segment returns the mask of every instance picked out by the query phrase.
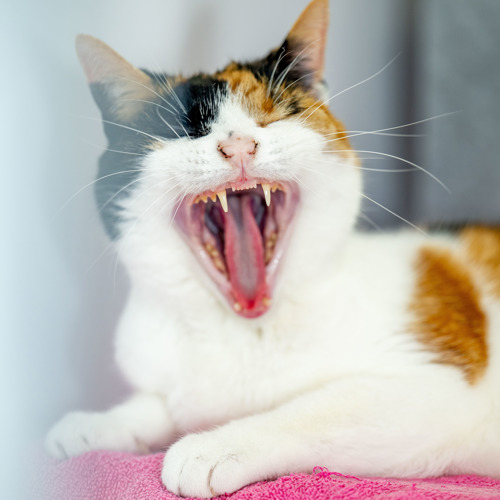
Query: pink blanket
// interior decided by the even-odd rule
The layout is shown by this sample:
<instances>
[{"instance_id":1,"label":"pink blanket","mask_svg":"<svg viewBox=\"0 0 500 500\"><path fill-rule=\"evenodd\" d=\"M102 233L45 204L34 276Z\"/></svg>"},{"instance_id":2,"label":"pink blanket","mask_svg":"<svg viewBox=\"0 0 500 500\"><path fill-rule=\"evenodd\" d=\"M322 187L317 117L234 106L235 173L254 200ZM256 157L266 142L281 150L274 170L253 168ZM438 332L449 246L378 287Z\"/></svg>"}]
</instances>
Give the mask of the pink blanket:
<instances>
[{"instance_id":1,"label":"pink blanket","mask_svg":"<svg viewBox=\"0 0 500 500\"><path fill-rule=\"evenodd\" d=\"M313 474L293 474L273 481L254 483L232 494L221 497L236 500L274 499L300 500L369 499L500 499L500 480L475 476L454 476L429 479L402 480L398 479L366 479L343 475L318 467ZM160 477L163 454L143 456L114 452L93 452L59 463L44 456L38 469L30 498L41 500L173 500L179 498L168 492L162 484Z\"/></svg>"}]
</instances>

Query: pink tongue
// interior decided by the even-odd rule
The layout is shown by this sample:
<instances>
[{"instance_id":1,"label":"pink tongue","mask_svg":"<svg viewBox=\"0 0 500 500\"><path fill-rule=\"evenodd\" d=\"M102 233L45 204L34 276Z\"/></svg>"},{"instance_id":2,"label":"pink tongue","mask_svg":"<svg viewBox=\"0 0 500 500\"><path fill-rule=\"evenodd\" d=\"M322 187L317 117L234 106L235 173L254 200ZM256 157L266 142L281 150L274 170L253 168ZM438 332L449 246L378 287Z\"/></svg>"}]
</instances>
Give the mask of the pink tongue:
<instances>
[{"instance_id":1,"label":"pink tongue","mask_svg":"<svg viewBox=\"0 0 500 500\"><path fill-rule=\"evenodd\" d=\"M267 288L265 277L265 271L264 252L262 236L251 208L252 199L250 195L228 196L229 211L224 213L225 225L225 254L232 291L235 299L244 310L260 308L262 299L266 296Z\"/></svg>"}]
</instances>

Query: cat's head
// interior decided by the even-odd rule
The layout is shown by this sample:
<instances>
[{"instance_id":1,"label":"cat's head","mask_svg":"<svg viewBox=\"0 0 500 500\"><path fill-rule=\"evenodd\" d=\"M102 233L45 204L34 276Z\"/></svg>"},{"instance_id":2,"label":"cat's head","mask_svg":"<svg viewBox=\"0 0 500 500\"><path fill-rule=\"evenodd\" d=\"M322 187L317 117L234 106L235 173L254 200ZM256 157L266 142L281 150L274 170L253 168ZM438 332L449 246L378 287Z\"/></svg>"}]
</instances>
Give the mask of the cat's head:
<instances>
[{"instance_id":1,"label":"cat's head","mask_svg":"<svg viewBox=\"0 0 500 500\"><path fill-rule=\"evenodd\" d=\"M199 74L189 77L153 73L135 68L99 40L82 34L77 40L77 50L95 99L101 111L110 149L101 157L97 195L99 209L109 235L121 244L121 256L133 274L164 274L163 281L169 282L168 274L183 275L176 267L191 267L186 273L203 274L199 268L187 265L181 254L188 246L204 270L204 275L235 313L248 318L260 316L270 308L281 273L288 277L288 286L305 286L310 277L333 264L334 252L353 224L359 204L359 171L342 126L332 115L324 101L323 67L328 16L328 0L313 0L295 23L282 45L262 59L247 63L233 62L214 74Z\"/></svg>"}]
</instances>

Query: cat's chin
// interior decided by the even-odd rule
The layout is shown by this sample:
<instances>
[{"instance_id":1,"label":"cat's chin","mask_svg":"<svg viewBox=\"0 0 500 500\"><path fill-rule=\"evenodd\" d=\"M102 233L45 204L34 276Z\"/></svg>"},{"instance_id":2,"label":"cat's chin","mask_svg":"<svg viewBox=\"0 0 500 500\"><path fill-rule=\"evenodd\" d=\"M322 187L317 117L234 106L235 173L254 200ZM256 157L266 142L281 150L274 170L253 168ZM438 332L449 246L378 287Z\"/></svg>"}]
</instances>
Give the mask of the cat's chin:
<instances>
[{"instance_id":1,"label":"cat's chin","mask_svg":"<svg viewBox=\"0 0 500 500\"><path fill-rule=\"evenodd\" d=\"M254 180L246 182L230 183L222 185L215 190L185 197L174 208L174 222L184 239L232 310L244 318L256 318L268 311L272 304L273 293L279 273L281 261L287 247L300 198L298 186L290 182L273 182L265 180Z\"/></svg>"}]
</instances>

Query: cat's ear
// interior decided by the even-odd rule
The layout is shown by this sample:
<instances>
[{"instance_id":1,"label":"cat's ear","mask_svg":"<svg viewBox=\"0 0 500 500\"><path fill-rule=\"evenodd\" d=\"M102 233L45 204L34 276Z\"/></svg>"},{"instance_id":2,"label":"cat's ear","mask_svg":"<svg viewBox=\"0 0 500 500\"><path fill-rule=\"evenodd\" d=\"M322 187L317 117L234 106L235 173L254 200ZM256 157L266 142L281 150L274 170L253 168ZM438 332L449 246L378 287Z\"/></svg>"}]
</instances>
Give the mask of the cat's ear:
<instances>
[{"instance_id":1,"label":"cat's ear","mask_svg":"<svg viewBox=\"0 0 500 500\"><path fill-rule=\"evenodd\" d=\"M285 41L282 46L282 49L287 52L287 59L293 61L289 64L294 64L295 73L301 73L303 80L313 90L317 89L318 93L322 92L325 52L329 19L329 0L312 0L299 17L288 34Z\"/></svg>"},{"instance_id":2,"label":"cat's ear","mask_svg":"<svg viewBox=\"0 0 500 500\"><path fill-rule=\"evenodd\" d=\"M140 100L146 100L154 94L152 81L148 75L132 65L102 41L89 35L79 34L76 39L76 50L96 102L104 115L111 115L112 119L124 121L131 118L141 107Z\"/></svg>"}]
</instances>

